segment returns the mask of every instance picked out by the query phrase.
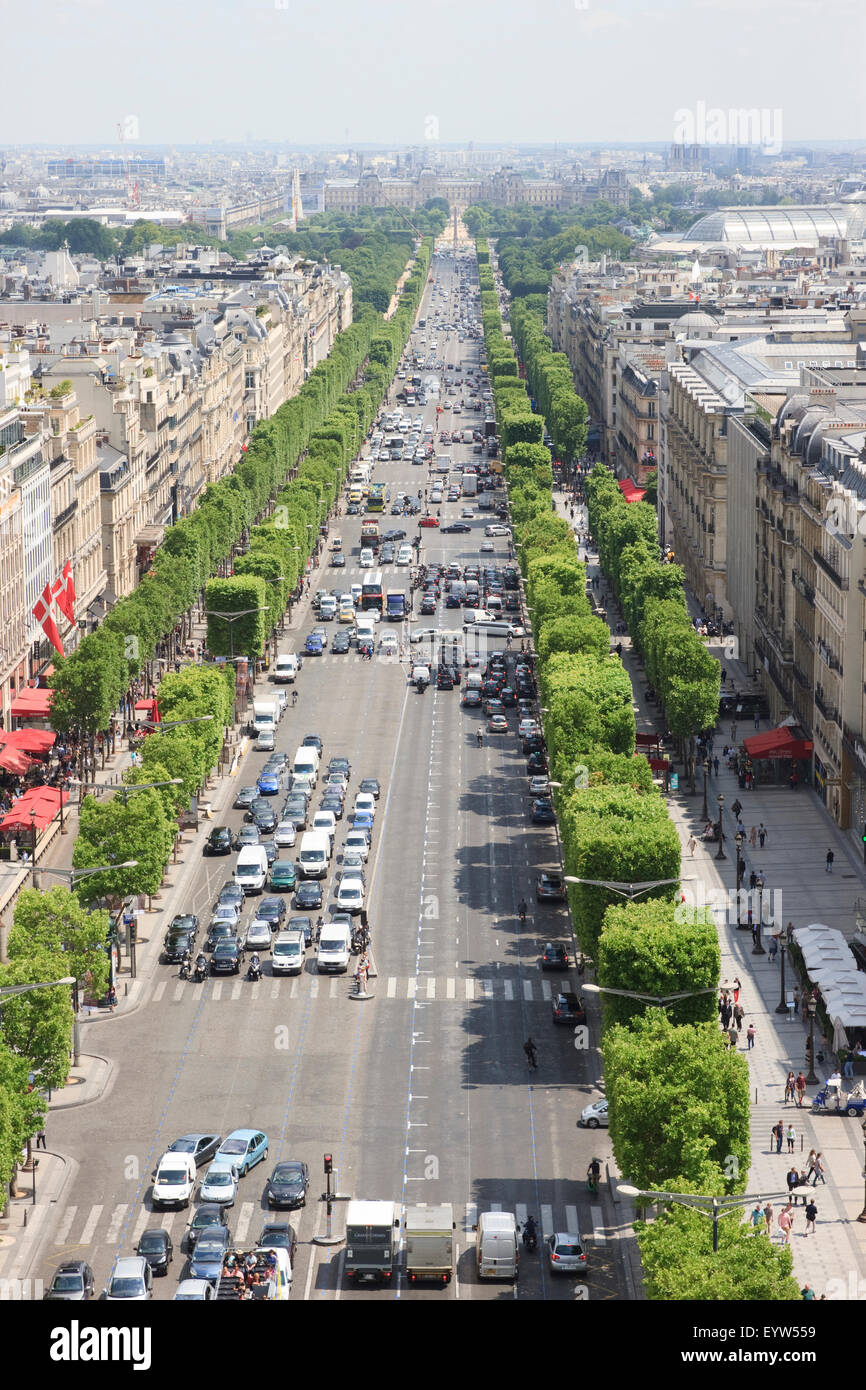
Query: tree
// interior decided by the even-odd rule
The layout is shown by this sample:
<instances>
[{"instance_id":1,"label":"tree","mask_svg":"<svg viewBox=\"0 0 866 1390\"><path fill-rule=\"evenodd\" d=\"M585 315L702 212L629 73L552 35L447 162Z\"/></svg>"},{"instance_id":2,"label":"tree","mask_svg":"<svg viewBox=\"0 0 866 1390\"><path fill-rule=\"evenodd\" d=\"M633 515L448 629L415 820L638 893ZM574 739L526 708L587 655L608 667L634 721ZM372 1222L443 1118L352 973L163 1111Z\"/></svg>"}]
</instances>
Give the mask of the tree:
<instances>
[{"instance_id":1,"label":"tree","mask_svg":"<svg viewBox=\"0 0 866 1390\"><path fill-rule=\"evenodd\" d=\"M645 1290L649 1299L668 1302L680 1300L733 1302L800 1301L800 1292L792 1275L793 1257L789 1246L774 1246L765 1233L754 1233L736 1212L719 1220L719 1252L712 1250L713 1227L710 1217L680 1205L667 1206L654 1222L635 1222ZM679 1191L690 1191L688 1185Z\"/></svg>"},{"instance_id":2,"label":"tree","mask_svg":"<svg viewBox=\"0 0 866 1390\"><path fill-rule=\"evenodd\" d=\"M55 886L47 890L23 889L16 900L13 923L8 939L8 955L11 962L25 961L36 950L47 953L53 958L52 973L46 978L57 978L69 975L78 981L90 976L94 993L101 996L108 987L109 965L106 953L109 920L107 912L89 910L83 907L76 896L65 887Z\"/></svg>"},{"instance_id":3,"label":"tree","mask_svg":"<svg viewBox=\"0 0 866 1390\"><path fill-rule=\"evenodd\" d=\"M656 1190L684 1190L676 1184L684 1180L703 1190L727 1193L743 1191L750 1165L748 1070L744 1055L726 1049L716 1023L675 1026L661 1009L648 1009L643 1017L634 1019L628 1028L617 1024L606 1031L602 1045L610 1119L610 1135L619 1168L635 1186Z\"/></svg>"},{"instance_id":4,"label":"tree","mask_svg":"<svg viewBox=\"0 0 866 1390\"><path fill-rule=\"evenodd\" d=\"M0 1028L3 1041L13 1052L24 1059L34 1077L34 1085L44 1089L59 1088L65 1084L69 1073L71 1039L73 1018L69 988L64 985L53 989L37 989L4 1000ZM0 970L0 984L7 985L44 982L63 977L62 958L58 961L58 953L44 949L35 949L26 957L17 959Z\"/></svg>"},{"instance_id":5,"label":"tree","mask_svg":"<svg viewBox=\"0 0 866 1390\"><path fill-rule=\"evenodd\" d=\"M720 977L721 967L717 928L712 913L705 909L690 912L688 920L681 922L677 905L669 901L646 900L613 905L605 911L599 945L598 982L607 988L627 990L659 998L691 991L711 990L668 1006L669 1016L674 1023L713 1022L717 1015L716 985ZM616 995L602 995L605 1026L615 1023L627 1024L645 1011L648 1004Z\"/></svg>"},{"instance_id":6,"label":"tree","mask_svg":"<svg viewBox=\"0 0 866 1390\"><path fill-rule=\"evenodd\" d=\"M256 658L263 653L267 630L267 587L260 577L251 576L209 580L205 590L205 600L208 617L207 644L209 650L214 656L233 657L238 654ZM227 613L244 615L229 619L219 615Z\"/></svg>"},{"instance_id":7,"label":"tree","mask_svg":"<svg viewBox=\"0 0 866 1390\"><path fill-rule=\"evenodd\" d=\"M77 880L74 891L80 902L87 904L106 897L116 908L129 893L155 894L161 886L164 867L170 855L173 841L173 831L167 821L161 799L155 791L141 791L130 796L126 805L118 796L106 802L98 802L91 796L85 798L80 808L79 833L73 851L73 867L83 869L137 860L137 867L90 875Z\"/></svg>"},{"instance_id":8,"label":"tree","mask_svg":"<svg viewBox=\"0 0 866 1390\"><path fill-rule=\"evenodd\" d=\"M30 1067L26 1058L15 1053L0 1040L0 1190L4 1195L0 1200L0 1210L6 1209L5 1194L10 1191L23 1148L44 1121L45 1103L39 1091L30 1087L29 1078Z\"/></svg>"}]
</instances>

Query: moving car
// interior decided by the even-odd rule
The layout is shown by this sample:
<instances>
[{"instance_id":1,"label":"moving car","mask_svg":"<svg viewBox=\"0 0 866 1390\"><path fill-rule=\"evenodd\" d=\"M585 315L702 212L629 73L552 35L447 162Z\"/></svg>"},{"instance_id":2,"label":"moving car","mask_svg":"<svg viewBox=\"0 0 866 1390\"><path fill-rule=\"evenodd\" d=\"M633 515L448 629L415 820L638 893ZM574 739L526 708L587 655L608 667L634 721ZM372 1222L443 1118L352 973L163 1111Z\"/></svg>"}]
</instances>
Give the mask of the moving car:
<instances>
[{"instance_id":1,"label":"moving car","mask_svg":"<svg viewBox=\"0 0 866 1390\"><path fill-rule=\"evenodd\" d=\"M290 820L280 820L275 829L273 838L276 846L280 848L292 847L296 842L297 834L295 825Z\"/></svg>"},{"instance_id":2,"label":"moving car","mask_svg":"<svg viewBox=\"0 0 866 1390\"><path fill-rule=\"evenodd\" d=\"M232 853L232 832L228 826L216 826L210 832L204 845L204 854L209 855L216 855Z\"/></svg>"},{"instance_id":3,"label":"moving car","mask_svg":"<svg viewBox=\"0 0 866 1390\"><path fill-rule=\"evenodd\" d=\"M378 800L380 795L380 785L378 779L374 778L364 778L360 783L359 792L372 795L374 800Z\"/></svg>"},{"instance_id":4,"label":"moving car","mask_svg":"<svg viewBox=\"0 0 866 1390\"><path fill-rule=\"evenodd\" d=\"M582 1127L595 1128L608 1127L608 1099L601 1099L585 1107L582 1111L578 1124Z\"/></svg>"},{"instance_id":5,"label":"moving car","mask_svg":"<svg viewBox=\"0 0 866 1390\"><path fill-rule=\"evenodd\" d=\"M566 948L561 944L548 942L544 947L541 958L541 966L543 970L567 970L569 966L569 957Z\"/></svg>"},{"instance_id":6,"label":"moving car","mask_svg":"<svg viewBox=\"0 0 866 1390\"><path fill-rule=\"evenodd\" d=\"M231 1132L222 1143L218 1151L218 1156L229 1160L237 1166L240 1177L245 1176L249 1169L268 1156L268 1138L265 1133L247 1128L241 1128Z\"/></svg>"},{"instance_id":7,"label":"moving car","mask_svg":"<svg viewBox=\"0 0 866 1390\"><path fill-rule=\"evenodd\" d=\"M270 951L272 938L272 928L271 923L256 916L248 926L244 938L244 951L255 952Z\"/></svg>"},{"instance_id":8,"label":"moving car","mask_svg":"<svg viewBox=\"0 0 866 1390\"><path fill-rule=\"evenodd\" d=\"M189 1262L189 1273L191 1277L215 1282L220 1278L225 1255L229 1247L230 1236L228 1230L218 1227L213 1227L202 1234L199 1238Z\"/></svg>"},{"instance_id":9,"label":"moving car","mask_svg":"<svg viewBox=\"0 0 866 1390\"><path fill-rule=\"evenodd\" d=\"M585 1274L587 1269L587 1259L580 1234L559 1232L550 1235L545 1242L549 1267L551 1274Z\"/></svg>"},{"instance_id":10,"label":"moving car","mask_svg":"<svg viewBox=\"0 0 866 1390\"><path fill-rule=\"evenodd\" d=\"M215 1297L214 1285L207 1280L186 1278L179 1282L172 1301L212 1301Z\"/></svg>"},{"instance_id":11,"label":"moving car","mask_svg":"<svg viewBox=\"0 0 866 1390\"><path fill-rule=\"evenodd\" d=\"M238 1182L238 1171L233 1163L214 1161L209 1168L200 1186L199 1196L202 1201L216 1203L227 1208L234 1205Z\"/></svg>"},{"instance_id":12,"label":"moving car","mask_svg":"<svg viewBox=\"0 0 866 1390\"><path fill-rule=\"evenodd\" d=\"M269 878L269 888L279 892L290 892L294 890L297 880L296 868L294 862L289 860L276 860L270 869Z\"/></svg>"},{"instance_id":13,"label":"moving car","mask_svg":"<svg viewBox=\"0 0 866 1390\"><path fill-rule=\"evenodd\" d=\"M237 936L232 936L216 943L210 962L210 974L239 974L241 949Z\"/></svg>"},{"instance_id":14,"label":"moving car","mask_svg":"<svg viewBox=\"0 0 866 1390\"><path fill-rule=\"evenodd\" d=\"M139 1240L136 1253L146 1260L155 1275L167 1275L169 1265L173 1256L173 1246L169 1232L161 1228L153 1228L143 1231Z\"/></svg>"},{"instance_id":15,"label":"moving car","mask_svg":"<svg viewBox=\"0 0 866 1390\"><path fill-rule=\"evenodd\" d=\"M272 970L274 974L300 974L304 967L306 940L303 932L293 929L280 931L273 944L272 959Z\"/></svg>"},{"instance_id":16,"label":"moving car","mask_svg":"<svg viewBox=\"0 0 866 1390\"><path fill-rule=\"evenodd\" d=\"M198 1207L192 1220L187 1228L186 1238L187 1242L187 1251L191 1253L194 1249L199 1237L205 1232L215 1228L223 1228L228 1236L229 1230L226 1216L221 1205L209 1202Z\"/></svg>"},{"instance_id":17,"label":"moving car","mask_svg":"<svg viewBox=\"0 0 866 1390\"><path fill-rule=\"evenodd\" d=\"M532 824L554 824L556 819L552 801L546 797L534 799L532 804L531 815Z\"/></svg>"},{"instance_id":18,"label":"moving car","mask_svg":"<svg viewBox=\"0 0 866 1390\"><path fill-rule=\"evenodd\" d=\"M221 1142L221 1136L214 1134L191 1133L181 1136L170 1145L167 1152L181 1152L191 1154L197 1166L209 1161L215 1154Z\"/></svg>"},{"instance_id":19,"label":"moving car","mask_svg":"<svg viewBox=\"0 0 866 1390\"><path fill-rule=\"evenodd\" d=\"M561 903L567 901L566 886L562 874L549 871L542 871L538 876L536 882L536 898L538 902L548 902Z\"/></svg>"},{"instance_id":20,"label":"moving car","mask_svg":"<svg viewBox=\"0 0 866 1390\"><path fill-rule=\"evenodd\" d=\"M586 1024L586 1014L583 1003L576 993L568 991L559 993L553 996L552 1003L552 1020L554 1024Z\"/></svg>"},{"instance_id":21,"label":"moving car","mask_svg":"<svg viewBox=\"0 0 866 1390\"><path fill-rule=\"evenodd\" d=\"M235 800L234 805L236 809L240 809L247 810L254 799L260 794L257 786L246 786L241 788Z\"/></svg>"},{"instance_id":22,"label":"moving car","mask_svg":"<svg viewBox=\"0 0 866 1390\"><path fill-rule=\"evenodd\" d=\"M320 910L323 903L323 892L321 883L317 880L305 880L298 885L295 895L294 906L295 910Z\"/></svg>"}]
</instances>

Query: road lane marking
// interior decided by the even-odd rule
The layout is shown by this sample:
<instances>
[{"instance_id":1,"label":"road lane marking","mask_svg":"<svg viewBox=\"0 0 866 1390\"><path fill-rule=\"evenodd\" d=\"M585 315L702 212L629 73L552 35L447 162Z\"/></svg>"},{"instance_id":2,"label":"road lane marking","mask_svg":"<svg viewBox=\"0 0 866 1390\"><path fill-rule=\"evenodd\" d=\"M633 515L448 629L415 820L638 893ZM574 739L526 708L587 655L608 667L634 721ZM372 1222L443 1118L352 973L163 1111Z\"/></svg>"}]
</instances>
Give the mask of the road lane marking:
<instances>
[{"instance_id":1,"label":"road lane marking","mask_svg":"<svg viewBox=\"0 0 866 1390\"><path fill-rule=\"evenodd\" d=\"M220 1000L222 996L222 991L223 981L217 981L213 983L212 994L212 998L215 1000Z\"/></svg>"},{"instance_id":2,"label":"road lane marking","mask_svg":"<svg viewBox=\"0 0 866 1390\"><path fill-rule=\"evenodd\" d=\"M416 990L417 982L415 977L409 977L407 981L407 991L406 995L407 999L414 999L416 996Z\"/></svg>"},{"instance_id":3,"label":"road lane marking","mask_svg":"<svg viewBox=\"0 0 866 1390\"><path fill-rule=\"evenodd\" d=\"M68 1238L70 1229L72 1225L78 1210L77 1206L70 1206L66 1210L57 1231L55 1242L56 1246L65 1244Z\"/></svg>"},{"instance_id":4,"label":"road lane marking","mask_svg":"<svg viewBox=\"0 0 866 1390\"><path fill-rule=\"evenodd\" d=\"M242 983L240 979L236 979L233 984L231 997L233 1001L241 997L242 990Z\"/></svg>"},{"instance_id":5,"label":"road lane marking","mask_svg":"<svg viewBox=\"0 0 866 1390\"><path fill-rule=\"evenodd\" d=\"M541 981L542 995L543 1000L549 1002L552 1000L552 988L550 982L546 979Z\"/></svg>"},{"instance_id":6,"label":"road lane marking","mask_svg":"<svg viewBox=\"0 0 866 1390\"><path fill-rule=\"evenodd\" d=\"M387 985L387 997L392 998L396 997L397 987L397 981L396 977L389 977Z\"/></svg>"},{"instance_id":7,"label":"road lane marking","mask_svg":"<svg viewBox=\"0 0 866 1390\"><path fill-rule=\"evenodd\" d=\"M245 1241L249 1227L255 1208L253 1202L244 1202L242 1205L235 1233L235 1242L237 1246L242 1246Z\"/></svg>"},{"instance_id":8,"label":"road lane marking","mask_svg":"<svg viewBox=\"0 0 866 1390\"><path fill-rule=\"evenodd\" d=\"M580 1234L580 1227L578 1221L577 1208L573 1205L568 1205L565 1207L566 1219L566 1232L574 1234Z\"/></svg>"},{"instance_id":9,"label":"road lane marking","mask_svg":"<svg viewBox=\"0 0 866 1390\"><path fill-rule=\"evenodd\" d=\"M103 1209L103 1205L95 1205L92 1208L80 1237L78 1244L89 1244L92 1238Z\"/></svg>"},{"instance_id":10,"label":"road lane marking","mask_svg":"<svg viewBox=\"0 0 866 1390\"><path fill-rule=\"evenodd\" d=\"M475 981L471 978L467 978L465 982L465 998L468 1002L474 999L474 987Z\"/></svg>"},{"instance_id":11,"label":"road lane marking","mask_svg":"<svg viewBox=\"0 0 866 1390\"><path fill-rule=\"evenodd\" d=\"M504 980L504 995L506 1000L514 1000L514 995L513 982L510 980Z\"/></svg>"},{"instance_id":12,"label":"road lane marking","mask_svg":"<svg viewBox=\"0 0 866 1390\"><path fill-rule=\"evenodd\" d=\"M317 973L311 977L310 984L310 994L311 998L315 998L319 996L320 978Z\"/></svg>"},{"instance_id":13,"label":"road lane marking","mask_svg":"<svg viewBox=\"0 0 866 1390\"><path fill-rule=\"evenodd\" d=\"M598 1245L606 1244L607 1238L604 1227L604 1223L601 1205L591 1206L590 1211L593 1229L593 1240Z\"/></svg>"},{"instance_id":14,"label":"road lane marking","mask_svg":"<svg viewBox=\"0 0 866 1390\"><path fill-rule=\"evenodd\" d=\"M128 1208L128 1203L122 1203L115 1206L104 1241L107 1244L114 1244L117 1242L124 1216Z\"/></svg>"},{"instance_id":15,"label":"road lane marking","mask_svg":"<svg viewBox=\"0 0 866 1390\"><path fill-rule=\"evenodd\" d=\"M185 990L184 983L179 982L175 985L174 996L174 1001L176 1002L180 1001L184 994Z\"/></svg>"},{"instance_id":16,"label":"road lane marking","mask_svg":"<svg viewBox=\"0 0 866 1390\"><path fill-rule=\"evenodd\" d=\"M555 1229L552 1206L543 1204L540 1209L541 1213L541 1230L542 1238L545 1238L554 1233Z\"/></svg>"},{"instance_id":17,"label":"road lane marking","mask_svg":"<svg viewBox=\"0 0 866 1390\"><path fill-rule=\"evenodd\" d=\"M162 998L165 992L168 981L164 979L156 985L151 998L151 1003L158 1003Z\"/></svg>"},{"instance_id":18,"label":"road lane marking","mask_svg":"<svg viewBox=\"0 0 866 1390\"><path fill-rule=\"evenodd\" d=\"M456 996L456 982L453 977L449 977L446 982L446 998L453 1000Z\"/></svg>"}]
</instances>

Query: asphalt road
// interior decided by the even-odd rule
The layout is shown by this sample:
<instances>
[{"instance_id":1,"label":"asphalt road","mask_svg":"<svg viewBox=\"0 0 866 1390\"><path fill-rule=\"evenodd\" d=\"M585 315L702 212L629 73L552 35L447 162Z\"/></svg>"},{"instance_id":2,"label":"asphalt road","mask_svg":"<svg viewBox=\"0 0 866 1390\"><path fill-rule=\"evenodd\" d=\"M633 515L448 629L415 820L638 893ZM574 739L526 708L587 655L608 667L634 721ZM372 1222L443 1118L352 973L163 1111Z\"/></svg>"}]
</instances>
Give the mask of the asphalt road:
<instances>
[{"instance_id":1,"label":"asphalt road","mask_svg":"<svg viewBox=\"0 0 866 1390\"><path fill-rule=\"evenodd\" d=\"M186 1265L180 1242L191 1213L157 1213L150 1209L150 1175L160 1155L180 1133L257 1126L269 1135L269 1158L242 1180L230 1221L237 1246L251 1245L268 1215L263 1199L265 1179L278 1158L304 1158L311 1170L310 1198L304 1211L272 1217L293 1220L299 1237L293 1297L311 1299L603 1299L629 1296L608 1196L590 1205L582 1179L588 1160L609 1154L607 1136L576 1128L578 1113L598 1092L600 1064L592 1013L588 1048L551 1023L551 993L578 981L543 978L538 957L547 939L571 941L566 911L534 903L536 870L560 862L556 829L529 825L526 770L509 711L510 734L475 746L481 711L462 711L459 691L416 693L399 661L362 662L353 653L304 661L297 708L288 708L276 744L290 755L307 732L321 735L325 758L344 754L352 760L348 807L361 777L378 776L382 787L366 881L376 975L368 1002L353 1001L351 976L317 977L313 949L299 978L273 978L266 957L264 979L254 986L240 976L198 985L178 982L176 966L155 965L146 1006L99 1029L99 1045L117 1066L112 1090L97 1104L56 1114L51 1144L78 1161L39 1271L46 1284L62 1258L87 1258L102 1288L118 1255L131 1253L144 1226L168 1227L176 1250L169 1276L155 1282L155 1298L171 1298ZM342 1279L344 1248L311 1244L325 1229L322 1158L332 1153L339 1193L411 1203L451 1201L455 1209L458 1275L447 1290L396 1283L386 1290L350 1290ZM517 1285L480 1283L475 1275L472 1227L477 1212L496 1207L538 1217L543 1232L580 1229L586 1238L591 1267L584 1286L552 1278L539 1254L524 1258ZM184 906L204 920L235 863L230 859L191 858L184 867ZM476 561L486 513L480 513L469 536L423 530L422 560ZM431 291L456 279L439 264L420 312L446 361L479 361L479 344L431 329ZM323 572L323 587L347 587L358 578L360 516L340 518L348 568ZM427 484L426 470L407 463L377 464L374 477L411 493ZM253 781L265 755L250 752L236 777L237 787ZM530 1033L539 1045L539 1070L529 1073L521 1044ZM444 610L421 625L459 627L459 613ZM282 640L281 651L300 646L313 620ZM409 585L407 570L386 570L386 585ZM154 915L142 935L162 935L167 922ZM515 905L525 895L530 918L521 931ZM442 521L458 515L463 502L441 506ZM495 562L504 562L509 541L496 539ZM340 1232L346 1208L337 1202L333 1229ZM413 411L435 421L435 404ZM451 446L455 459L470 454L469 446ZM233 810L226 820L237 828L244 813Z\"/></svg>"}]
</instances>

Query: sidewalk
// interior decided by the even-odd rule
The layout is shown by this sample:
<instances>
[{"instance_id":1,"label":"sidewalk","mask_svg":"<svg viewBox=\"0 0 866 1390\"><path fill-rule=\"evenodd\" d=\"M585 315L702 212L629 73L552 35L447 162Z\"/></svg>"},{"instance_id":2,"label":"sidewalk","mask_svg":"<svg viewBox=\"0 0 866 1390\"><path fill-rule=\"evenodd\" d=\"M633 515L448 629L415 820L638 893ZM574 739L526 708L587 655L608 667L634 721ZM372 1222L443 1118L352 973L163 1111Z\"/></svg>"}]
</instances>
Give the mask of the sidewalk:
<instances>
[{"instance_id":1,"label":"sidewalk","mask_svg":"<svg viewBox=\"0 0 866 1390\"><path fill-rule=\"evenodd\" d=\"M736 914L717 910L723 981L740 978L745 1015L741 1048L746 1049L745 1030L751 1022L756 1029L756 1044L747 1055L750 1070L752 1161L747 1190L751 1195L786 1190L785 1174L793 1163L801 1170L812 1147L823 1154L827 1182L813 1190L818 1213L817 1235L806 1237L802 1204L798 1208L790 1241L797 1284L811 1283L818 1297L866 1298L866 1224L856 1223L864 1204L862 1127L857 1121L837 1115L813 1115L807 1107L810 1088L803 1109L782 1103L787 1072L805 1070L806 1026L775 1012L781 993L780 962L771 963L768 955L753 955L751 931L736 927ZM764 903L782 929L790 919L796 928L816 921L841 930L850 938L854 928L854 900L866 892L866 871L854 852L849 836L832 824L814 792L805 785L792 793L787 785L744 792L720 755L730 736L730 724L716 729L713 750L720 758L719 775L709 778L707 795L710 818L718 817L717 795L724 795L725 860L716 860L717 845L698 845L693 858L683 849L683 874L694 893L727 891L733 901L736 875L735 823L729 807L739 796L746 833L762 822L768 831L764 850L744 845L745 887L752 869L765 877ZM704 827L701 772L694 798L683 785L667 801L684 848L692 832L699 839ZM643 698L646 677L627 636L611 638L623 642L623 662L632 680L638 731L660 729L660 715ZM796 1130L795 1154L770 1152L770 1129L779 1119ZM815 1052L824 1051L825 1063L815 1062L821 1085L835 1066L831 1052L816 1032ZM724 660L728 672L749 678L737 663L726 659L720 643L713 653ZM610 599L606 605L613 633L620 615ZM565 494L555 493L558 513L569 517ZM588 576L600 573L595 552L587 556ZM798 983L786 960L786 995ZM827 848L836 854L832 875L824 872ZM576 507L574 525L586 530L585 509ZM738 739L756 731L739 724ZM700 607L689 597L689 609L695 617ZM777 1216L785 1200L773 1201ZM780 1239L774 1224L774 1243Z\"/></svg>"}]
</instances>

